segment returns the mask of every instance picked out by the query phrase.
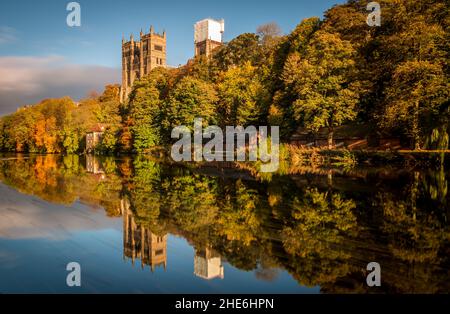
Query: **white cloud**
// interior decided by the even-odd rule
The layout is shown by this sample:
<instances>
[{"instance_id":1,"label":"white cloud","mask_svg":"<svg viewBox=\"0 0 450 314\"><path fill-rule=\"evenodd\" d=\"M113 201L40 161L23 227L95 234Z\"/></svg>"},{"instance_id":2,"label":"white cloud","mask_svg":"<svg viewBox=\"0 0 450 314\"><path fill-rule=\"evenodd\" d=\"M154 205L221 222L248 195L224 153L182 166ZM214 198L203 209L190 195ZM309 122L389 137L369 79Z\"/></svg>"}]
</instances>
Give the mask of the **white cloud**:
<instances>
[{"instance_id":1,"label":"white cloud","mask_svg":"<svg viewBox=\"0 0 450 314\"><path fill-rule=\"evenodd\" d=\"M6 56L0 58L0 115L12 112L17 108L24 105L38 102L42 99L56 97L69 96L75 99L79 99L86 96L88 92L94 90L101 91L106 84L119 82L120 78L120 70L116 68L111 68L102 66L70 64L65 58L59 56L29 57Z\"/></svg>"}]
</instances>

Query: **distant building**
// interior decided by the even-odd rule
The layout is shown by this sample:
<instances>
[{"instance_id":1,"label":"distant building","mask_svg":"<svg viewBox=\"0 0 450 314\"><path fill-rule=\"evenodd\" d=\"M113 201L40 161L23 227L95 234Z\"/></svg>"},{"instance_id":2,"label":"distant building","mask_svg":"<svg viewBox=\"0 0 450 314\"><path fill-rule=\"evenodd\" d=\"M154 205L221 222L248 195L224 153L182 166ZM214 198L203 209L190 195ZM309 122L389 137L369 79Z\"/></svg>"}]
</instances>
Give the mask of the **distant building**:
<instances>
[{"instance_id":1,"label":"distant building","mask_svg":"<svg viewBox=\"0 0 450 314\"><path fill-rule=\"evenodd\" d=\"M223 44L224 20L216 20L208 18L198 22L194 25L195 56L203 55L210 56L213 50L219 47Z\"/></svg>"},{"instance_id":2,"label":"distant building","mask_svg":"<svg viewBox=\"0 0 450 314\"><path fill-rule=\"evenodd\" d=\"M127 99L135 80L143 77L156 67L166 67L166 33L159 34L154 32L153 26L151 26L149 34L144 34L141 29L140 36L140 41L135 41L132 34L130 37L130 41L125 42L122 38L122 82L120 96L120 101L123 102Z\"/></svg>"},{"instance_id":3,"label":"distant building","mask_svg":"<svg viewBox=\"0 0 450 314\"><path fill-rule=\"evenodd\" d=\"M90 130L91 131L86 134L86 151L87 153L91 153L95 151L96 146L101 142L105 128L103 125L98 124Z\"/></svg>"},{"instance_id":4,"label":"distant building","mask_svg":"<svg viewBox=\"0 0 450 314\"><path fill-rule=\"evenodd\" d=\"M206 248L203 250L196 250L194 260L194 274L199 277L208 280L216 278L224 279L224 269L221 261L221 257L210 248Z\"/></svg>"}]
</instances>

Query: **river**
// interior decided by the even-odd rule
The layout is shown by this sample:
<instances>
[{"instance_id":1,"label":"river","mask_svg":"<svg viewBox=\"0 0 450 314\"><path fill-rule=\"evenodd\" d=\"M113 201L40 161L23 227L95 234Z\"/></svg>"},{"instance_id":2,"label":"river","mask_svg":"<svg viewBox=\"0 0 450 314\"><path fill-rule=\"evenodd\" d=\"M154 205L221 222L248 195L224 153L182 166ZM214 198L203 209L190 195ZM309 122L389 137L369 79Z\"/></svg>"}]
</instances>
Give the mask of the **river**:
<instances>
[{"instance_id":1,"label":"river","mask_svg":"<svg viewBox=\"0 0 450 314\"><path fill-rule=\"evenodd\" d=\"M0 293L448 293L450 289L450 236L449 219L450 213L449 172L443 167L431 170L387 168L320 172L313 169L300 174L282 175L261 178L244 171L175 165L143 157L111 157L43 155L0 155ZM370 287L366 285L367 265L376 261L381 267L381 287ZM73 261L81 266L81 287L69 287L65 281L69 273L65 266Z\"/></svg>"}]
</instances>

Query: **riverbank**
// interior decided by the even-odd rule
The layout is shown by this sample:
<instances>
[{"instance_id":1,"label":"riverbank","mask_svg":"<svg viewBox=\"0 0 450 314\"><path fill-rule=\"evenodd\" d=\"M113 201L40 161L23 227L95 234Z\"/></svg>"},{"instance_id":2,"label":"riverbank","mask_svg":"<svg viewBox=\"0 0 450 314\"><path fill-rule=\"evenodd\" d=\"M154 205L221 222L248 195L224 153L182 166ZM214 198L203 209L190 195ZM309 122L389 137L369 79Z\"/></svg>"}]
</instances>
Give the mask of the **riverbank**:
<instances>
[{"instance_id":1,"label":"riverbank","mask_svg":"<svg viewBox=\"0 0 450 314\"><path fill-rule=\"evenodd\" d=\"M277 173L282 174L297 174L305 172L311 172L312 168L316 172L332 170L340 171L358 168L381 168L390 167L412 169L438 168L450 165L450 150L409 150L387 151L335 149L305 148L287 144L281 144L280 149L279 160L280 164ZM206 162L174 162L170 157L170 148L160 146L147 150L144 154L122 153L114 155L122 157L131 156L150 156L157 159L179 165L188 165L196 167L206 167L210 166L215 168L248 170L252 172L258 172L261 165L261 161L253 162L220 161ZM18 156L13 153L2 153L5 158L11 155ZM99 156L110 156L102 154L93 154Z\"/></svg>"}]
</instances>

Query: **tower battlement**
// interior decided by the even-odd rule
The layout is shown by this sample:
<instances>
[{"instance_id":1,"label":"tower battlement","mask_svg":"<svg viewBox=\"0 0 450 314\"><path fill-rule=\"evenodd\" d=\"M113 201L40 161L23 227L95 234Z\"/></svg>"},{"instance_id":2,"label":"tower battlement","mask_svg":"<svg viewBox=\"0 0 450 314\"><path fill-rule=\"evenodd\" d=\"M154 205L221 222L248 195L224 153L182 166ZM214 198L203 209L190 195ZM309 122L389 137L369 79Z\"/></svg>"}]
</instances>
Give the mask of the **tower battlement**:
<instances>
[{"instance_id":1,"label":"tower battlement","mask_svg":"<svg viewBox=\"0 0 450 314\"><path fill-rule=\"evenodd\" d=\"M121 102L125 101L131 91L134 81L143 77L156 67L166 67L166 33L165 31L161 34L155 32L152 25L148 34L144 34L141 29L139 40L135 40L133 34L130 35L130 39L127 42L123 37L122 42L122 83L120 95Z\"/></svg>"}]
</instances>

